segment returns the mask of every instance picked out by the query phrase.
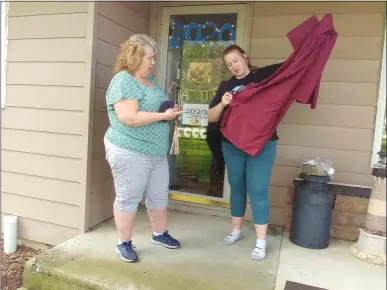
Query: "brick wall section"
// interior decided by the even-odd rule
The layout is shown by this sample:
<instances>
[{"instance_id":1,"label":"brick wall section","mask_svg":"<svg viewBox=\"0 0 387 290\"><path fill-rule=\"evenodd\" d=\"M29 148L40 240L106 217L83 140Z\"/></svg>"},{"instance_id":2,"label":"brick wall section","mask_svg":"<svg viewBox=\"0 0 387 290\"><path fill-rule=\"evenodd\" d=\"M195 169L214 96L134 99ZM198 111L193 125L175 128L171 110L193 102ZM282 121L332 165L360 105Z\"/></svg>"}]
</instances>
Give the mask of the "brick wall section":
<instances>
[{"instance_id":1,"label":"brick wall section","mask_svg":"<svg viewBox=\"0 0 387 290\"><path fill-rule=\"evenodd\" d=\"M332 189L335 199L332 216L331 238L353 242L357 240L359 236L359 228L363 227L365 223L371 189L372 188L362 188L339 185L333 185ZM286 219L285 230L290 233L293 199L293 188L289 188L285 217Z\"/></svg>"}]
</instances>

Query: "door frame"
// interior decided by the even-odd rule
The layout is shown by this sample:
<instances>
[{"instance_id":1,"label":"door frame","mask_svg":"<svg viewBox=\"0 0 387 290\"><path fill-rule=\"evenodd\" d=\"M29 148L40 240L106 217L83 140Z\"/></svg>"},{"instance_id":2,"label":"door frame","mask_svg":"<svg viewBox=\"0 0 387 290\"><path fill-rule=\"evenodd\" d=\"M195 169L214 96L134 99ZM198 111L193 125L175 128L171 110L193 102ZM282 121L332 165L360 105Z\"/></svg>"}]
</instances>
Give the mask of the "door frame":
<instances>
[{"instance_id":1,"label":"door frame","mask_svg":"<svg viewBox=\"0 0 387 290\"><path fill-rule=\"evenodd\" d=\"M165 91L165 83L167 71L168 42L169 28L169 20L171 15L214 14L237 13L236 38L235 43L242 47L248 55L250 40L252 8L250 3L234 3L236 4L231 3L210 5L185 5L173 6L161 5L158 21L159 27L157 35L158 37L157 41L159 45L155 77L159 86ZM192 203L226 208L230 207L229 203L230 189L227 176L227 170L225 169L224 179L223 198L219 198L197 194L178 191L170 190L169 194L169 198L173 200L183 201Z\"/></svg>"}]
</instances>

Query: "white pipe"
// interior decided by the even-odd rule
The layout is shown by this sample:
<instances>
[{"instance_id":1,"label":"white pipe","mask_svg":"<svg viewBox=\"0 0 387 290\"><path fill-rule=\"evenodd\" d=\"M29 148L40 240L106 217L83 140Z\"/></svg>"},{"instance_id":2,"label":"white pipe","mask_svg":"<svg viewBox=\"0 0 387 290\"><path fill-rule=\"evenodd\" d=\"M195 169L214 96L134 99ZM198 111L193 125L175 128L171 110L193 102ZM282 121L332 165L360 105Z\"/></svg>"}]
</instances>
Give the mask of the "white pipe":
<instances>
[{"instance_id":1,"label":"white pipe","mask_svg":"<svg viewBox=\"0 0 387 290\"><path fill-rule=\"evenodd\" d=\"M14 253L17 249L17 216L13 216L9 215L11 216L4 216L3 218L4 232L4 251L7 255L8 254Z\"/></svg>"}]
</instances>

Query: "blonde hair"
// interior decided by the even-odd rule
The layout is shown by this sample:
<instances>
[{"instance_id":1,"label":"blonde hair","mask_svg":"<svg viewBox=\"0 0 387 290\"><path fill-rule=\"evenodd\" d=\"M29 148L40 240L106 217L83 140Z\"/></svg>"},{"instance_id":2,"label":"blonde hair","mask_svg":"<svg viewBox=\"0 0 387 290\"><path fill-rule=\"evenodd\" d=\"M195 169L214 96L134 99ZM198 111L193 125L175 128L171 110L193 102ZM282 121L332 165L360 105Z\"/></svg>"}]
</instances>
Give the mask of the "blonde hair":
<instances>
[{"instance_id":1,"label":"blonde hair","mask_svg":"<svg viewBox=\"0 0 387 290\"><path fill-rule=\"evenodd\" d=\"M155 54L157 51L157 45L155 40L151 37L147 35L143 34L133 34L130 38L120 45L120 52L116 59L115 72L117 73L124 70L133 75L139 68L142 62L142 60L145 54L145 48L147 47L152 48Z\"/></svg>"}]
</instances>

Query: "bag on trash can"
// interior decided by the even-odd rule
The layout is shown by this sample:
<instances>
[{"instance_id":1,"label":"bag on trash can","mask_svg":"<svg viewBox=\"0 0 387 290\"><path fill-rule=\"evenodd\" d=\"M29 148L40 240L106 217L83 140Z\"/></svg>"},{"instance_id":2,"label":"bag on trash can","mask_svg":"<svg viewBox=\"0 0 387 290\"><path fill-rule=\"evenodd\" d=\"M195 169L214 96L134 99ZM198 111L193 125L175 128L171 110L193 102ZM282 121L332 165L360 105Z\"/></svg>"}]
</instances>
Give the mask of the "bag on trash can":
<instances>
[{"instance_id":1,"label":"bag on trash can","mask_svg":"<svg viewBox=\"0 0 387 290\"><path fill-rule=\"evenodd\" d=\"M320 157L317 158L309 160L303 162L302 170L304 174L308 175L319 176L329 176L332 178L335 171L333 164L330 160L321 159Z\"/></svg>"}]
</instances>

